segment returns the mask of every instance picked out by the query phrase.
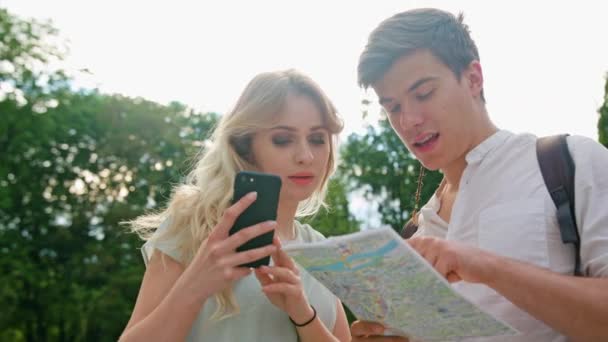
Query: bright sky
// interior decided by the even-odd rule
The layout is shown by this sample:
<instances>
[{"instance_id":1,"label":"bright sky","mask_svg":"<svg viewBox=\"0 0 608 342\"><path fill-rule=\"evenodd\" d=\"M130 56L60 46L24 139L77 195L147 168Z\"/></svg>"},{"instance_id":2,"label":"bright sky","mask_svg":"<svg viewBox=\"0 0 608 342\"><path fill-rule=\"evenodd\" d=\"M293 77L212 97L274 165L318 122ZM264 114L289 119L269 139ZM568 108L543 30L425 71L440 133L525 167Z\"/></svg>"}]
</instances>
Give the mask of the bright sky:
<instances>
[{"instance_id":1,"label":"bright sky","mask_svg":"<svg viewBox=\"0 0 608 342\"><path fill-rule=\"evenodd\" d=\"M0 6L23 17L50 18L70 42L71 54L67 64L74 69L88 68L93 74L79 81L84 85L99 87L102 91L142 97L163 103L176 100L203 111L224 112L230 108L247 82L258 72L294 67L312 76L329 94L345 119L346 133L362 131L366 123L362 119L360 102L366 97L376 102L375 95L365 93L356 85L356 64L367 37L380 21L398 12L415 7L437 7L456 13L463 12L480 51L485 80L485 93L490 114L497 126L517 132L527 131L540 135L568 132L597 139L597 109L601 106L608 63L608 34L604 28L608 1L482 1L478 0L442 1L415 1L393 0L367 1L244 1L218 0L214 1L66 0L0 0ZM350 208L371 227L379 225L375 204L371 205L360 196L353 196ZM372 121L380 108L375 106L370 109Z\"/></svg>"},{"instance_id":2,"label":"bright sky","mask_svg":"<svg viewBox=\"0 0 608 342\"><path fill-rule=\"evenodd\" d=\"M608 71L608 34L604 28L608 2L602 1L398 1L228 1L152 1L0 0L0 6L23 17L50 18L70 42L71 56L67 62L74 68L87 68L93 72L82 83L95 86L105 91L143 97L163 103L176 100L201 110L224 112L231 106L248 80L260 71L294 67L308 73L326 90L345 118L347 132L358 131L363 127L360 104L365 95L356 85L356 63L368 35L381 20L400 11L416 7L438 7L455 13L462 11L479 48L485 77L485 91L490 115L498 126L517 132L528 131L538 134L568 132L597 138L597 109L602 104L605 76ZM376 102L374 94L368 94L369 98Z\"/></svg>"}]
</instances>

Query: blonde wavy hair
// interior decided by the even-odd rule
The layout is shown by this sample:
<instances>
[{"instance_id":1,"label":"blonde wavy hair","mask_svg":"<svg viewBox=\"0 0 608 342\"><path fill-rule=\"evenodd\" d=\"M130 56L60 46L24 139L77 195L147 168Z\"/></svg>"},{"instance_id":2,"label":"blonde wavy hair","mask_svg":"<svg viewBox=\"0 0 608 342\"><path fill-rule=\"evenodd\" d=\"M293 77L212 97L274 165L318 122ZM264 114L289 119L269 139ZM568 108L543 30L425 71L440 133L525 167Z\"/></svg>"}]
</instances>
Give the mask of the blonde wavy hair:
<instances>
[{"instance_id":1,"label":"blonde wavy hair","mask_svg":"<svg viewBox=\"0 0 608 342\"><path fill-rule=\"evenodd\" d=\"M129 222L132 231L136 233L145 240L156 242L177 237L177 248L181 254L181 262L185 265L189 264L200 246L206 239L219 221L224 211L231 205L234 177L238 171L255 169L251 148L252 139L257 131L271 127L276 123L289 95L307 96L316 104L322 116L324 126L331 134L328 166L320 186L311 197L299 204L296 217L313 215L323 206L329 178L335 170L337 155L336 151L337 135L343 129L343 124L330 100L317 84L309 77L293 69L261 73L253 78L246 87L232 110L221 118L211 137L210 142L199 152L199 159L182 184L175 187L167 207L162 211L141 216ZM221 319L237 313L239 309L231 288L216 295L217 309L212 318ZM163 222L168 227L162 235L153 233Z\"/></svg>"}]
</instances>

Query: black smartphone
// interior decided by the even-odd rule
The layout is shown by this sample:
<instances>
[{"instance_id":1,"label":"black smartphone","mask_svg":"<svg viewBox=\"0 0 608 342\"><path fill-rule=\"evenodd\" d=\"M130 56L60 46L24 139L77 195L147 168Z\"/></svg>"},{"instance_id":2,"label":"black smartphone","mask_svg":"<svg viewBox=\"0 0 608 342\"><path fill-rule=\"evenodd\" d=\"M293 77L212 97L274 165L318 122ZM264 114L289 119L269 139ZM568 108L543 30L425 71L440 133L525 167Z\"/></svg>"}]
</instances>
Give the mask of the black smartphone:
<instances>
[{"instance_id":1,"label":"black smartphone","mask_svg":"<svg viewBox=\"0 0 608 342\"><path fill-rule=\"evenodd\" d=\"M234 184L234 191L232 203L236 203L240 198L253 191L257 192L257 198L236 220L229 232L230 236L242 229L265 221L276 220L281 183L281 179L278 175L248 171L241 171L236 174ZM248 241L237 248L238 252L262 247L273 243L274 231L270 232L260 235ZM268 265L270 261L270 255L261 259L239 266L246 267L258 267L264 265Z\"/></svg>"}]
</instances>

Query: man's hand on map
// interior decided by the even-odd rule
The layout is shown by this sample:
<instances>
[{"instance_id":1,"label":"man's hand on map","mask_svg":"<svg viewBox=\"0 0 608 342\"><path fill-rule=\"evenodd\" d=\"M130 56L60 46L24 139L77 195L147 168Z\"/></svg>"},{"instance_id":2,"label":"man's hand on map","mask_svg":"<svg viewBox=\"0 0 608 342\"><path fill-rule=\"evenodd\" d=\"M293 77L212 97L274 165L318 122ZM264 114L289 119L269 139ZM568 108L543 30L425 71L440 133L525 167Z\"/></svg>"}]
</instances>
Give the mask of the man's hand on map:
<instances>
[{"instance_id":1,"label":"man's hand on map","mask_svg":"<svg viewBox=\"0 0 608 342\"><path fill-rule=\"evenodd\" d=\"M490 277L489 273L492 272L496 255L475 247L465 245L461 243L433 237L414 237L406 241L437 270L442 275L450 282L465 281L472 283L483 283Z\"/></svg>"},{"instance_id":2,"label":"man's hand on map","mask_svg":"<svg viewBox=\"0 0 608 342\"><path fill-rule=\"evenodd\" d=\"M385 328L382 324L376 322L362 321L355 321L351 326L352 342L409 342L408 338L397 336L383 336Z\"/></svg>"},{"instance_id":3,"label":"man's hand on map","mask_svg":"<svg viewBox=\"0 0 608 342\"><path fill-rule=\"evenodd\" d=\"M279 238L275 235L273 243L278 248L271 256L275 266L265 266L255 269L255 274L261 285L263 292L273 304L288 314L291 318L297 322L306 322L315 314L307 299L303 289L298 269L293 261L281 248L281 244Z\"/></svg>"}]
</instances>

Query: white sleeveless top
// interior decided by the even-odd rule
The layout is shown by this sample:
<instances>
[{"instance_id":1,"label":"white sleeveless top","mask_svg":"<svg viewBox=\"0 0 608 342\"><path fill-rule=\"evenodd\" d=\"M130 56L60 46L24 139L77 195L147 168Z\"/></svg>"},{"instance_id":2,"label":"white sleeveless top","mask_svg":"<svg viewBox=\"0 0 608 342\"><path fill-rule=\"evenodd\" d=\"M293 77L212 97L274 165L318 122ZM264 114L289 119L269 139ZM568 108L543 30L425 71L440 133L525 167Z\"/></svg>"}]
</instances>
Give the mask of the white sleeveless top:
<instances>
[{"instance_id":1,"label":"white sleeveless top","mask_svg":"<svg viewBox=\"0 0 608 342\"><path fill-rule=\"evenodd\" d=\"M253 273L234 284L233 291L240 310L238 314L219 321L210 319L216 309L216 301L213 296L208 299L194 322L189 335L186 341L299 341L295 326L291 323L287 314L272 304L263 293L258 280ZM320 319L329 331L333 331L337 310L337 298L328 290L302 268L298 264L301 280L309 303L314 306ZM177 249L177 238L145 243L142 248L142 252L146 265L151 257L154 247L181 263L180 253ZM325 239L323 235L308 225L303 225L295 220L296 236L294 240L282 242L283 246L293 243L313 242ZM163 223L154 234L161 234L168 226Z\"/></svg>"}]
</instances>

